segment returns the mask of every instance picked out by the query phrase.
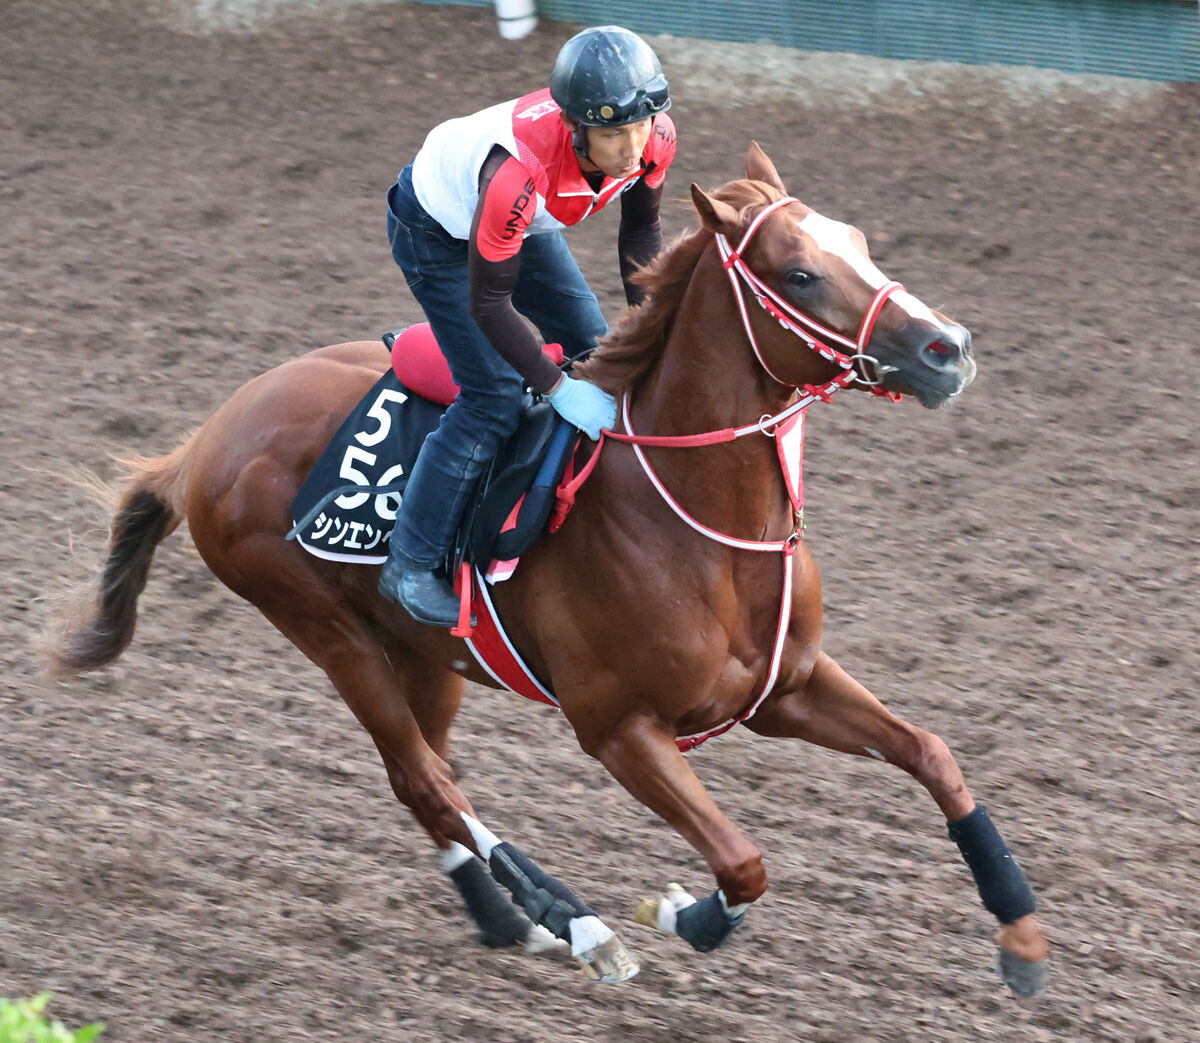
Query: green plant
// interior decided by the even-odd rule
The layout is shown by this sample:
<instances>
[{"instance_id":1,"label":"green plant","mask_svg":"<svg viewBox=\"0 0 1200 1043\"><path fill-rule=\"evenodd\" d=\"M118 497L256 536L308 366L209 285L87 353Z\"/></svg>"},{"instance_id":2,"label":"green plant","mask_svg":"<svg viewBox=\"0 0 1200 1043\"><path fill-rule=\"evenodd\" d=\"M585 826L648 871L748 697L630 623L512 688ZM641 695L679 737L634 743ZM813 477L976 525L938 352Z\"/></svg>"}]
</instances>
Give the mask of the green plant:
<instances>
[{"instance_id":1,"label":"green plant","mask_svg":"<svg viewBox=\"0 0 1200 1043\"><path fill-rule=\"evenodd\" d=\"M56 1020L48 1020L43 1013L51 995L48 991L29 999L11 1000L0 996L0 1043L88 1043L104 1032L104 1025L99 1023L90 1025L73 1032Z\"/></svg>"}]
</instances>

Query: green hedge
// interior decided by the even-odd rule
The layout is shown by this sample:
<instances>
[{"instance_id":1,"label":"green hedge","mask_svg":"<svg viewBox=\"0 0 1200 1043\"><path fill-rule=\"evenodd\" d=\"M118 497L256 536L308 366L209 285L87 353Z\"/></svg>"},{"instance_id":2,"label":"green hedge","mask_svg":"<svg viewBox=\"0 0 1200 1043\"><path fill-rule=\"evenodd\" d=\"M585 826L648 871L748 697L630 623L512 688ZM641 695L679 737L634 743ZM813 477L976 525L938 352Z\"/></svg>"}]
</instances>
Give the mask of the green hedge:
<instances>
[{"instance_id":1,"label":"green hedge","mask_svg":"<svg viewBox=\"0 0 1200 1043\"><path fill-rule=\"evenodd\" d=\"M51 997L51 993L45 992L30 999L9 999L0 997L0 1043L89 1043L103 1032L104 1026L98 1022L75 1031L68 1030L60 1021L47 1019L44 1012Z\"/></svg>"}]
</instances>

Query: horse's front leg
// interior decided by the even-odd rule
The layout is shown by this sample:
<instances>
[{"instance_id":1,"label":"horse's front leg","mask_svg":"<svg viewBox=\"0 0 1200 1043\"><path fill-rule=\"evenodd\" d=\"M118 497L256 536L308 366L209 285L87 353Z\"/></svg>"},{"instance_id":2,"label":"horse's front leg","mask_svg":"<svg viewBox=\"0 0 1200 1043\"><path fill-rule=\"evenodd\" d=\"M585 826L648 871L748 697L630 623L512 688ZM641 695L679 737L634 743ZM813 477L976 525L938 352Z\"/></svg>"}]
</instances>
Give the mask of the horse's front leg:
<instances>
[{"instance_id":1,"label":"horse's front leg","mask_svg":"<svg viewBox=\"0 0 1200 1043\"><path fill-rule=\"evenodd\" d=\"M765 892L768 883L760 852L715 804L675 744L674 733L661 722L644 716L626 721L592 743L579 736L584 749L601 762L632 795L667 822L703 855L715 876L719 889L699 903L678 889L660 899L649 922L640 910L638 919L684 939L700 951L710 951L723 943L742 921L748 906Z\"/></svg>"},{"instance_id":2,"label":"horse's front leg","mask_svg":"<svg viewBox=\"0 0 1200 1043\"><path fill-rule=\"evenodd\" d=\"M1048 943L1034 915L1036 900L1023 872L1012 856L987 813L971 796L955 758L941 738L899 719L828 656L821 653L806 683L794 690L772 696L746 724L760 735L797 738L838 751L884 760L905 770L927 789L947 819L949 829L975 879L983 904L1002 924L995 938L1000 948L999 973L1017 996L1033 996L1045 989Z\"/></svg>"}]
</instances>

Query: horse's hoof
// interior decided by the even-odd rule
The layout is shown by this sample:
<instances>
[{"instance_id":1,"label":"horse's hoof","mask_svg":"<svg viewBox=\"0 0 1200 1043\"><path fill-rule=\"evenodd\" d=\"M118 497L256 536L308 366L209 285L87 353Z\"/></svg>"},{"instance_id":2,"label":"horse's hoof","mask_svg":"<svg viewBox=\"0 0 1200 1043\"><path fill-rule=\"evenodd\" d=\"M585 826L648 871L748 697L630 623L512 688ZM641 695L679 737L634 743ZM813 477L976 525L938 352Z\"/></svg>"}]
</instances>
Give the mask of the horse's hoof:
<instances>
[{"instance_id":1,"label":"horse's hoof","mask_svg":"<svg viewBox=\"0 0 1200 1043\"><path fill-rule=\"evenodd\" d=\"M657 897L652 899L645 899L638 903L635 909L633 918L635 923L657 930L659 909L662 899Z\"/></svg>"},{"instance_id":2,"label":"horse's hoof","mask_svg":"<svg viewBox=\"0 0 1200 1043\"><path fill-rule=\"evenodd\" d=\"M617 983L631 978L639 972L639 966L617 936L613 935L592 949L576 955L585 974L590 980L605 984Z\"/></svg>"},{"instance_id":3,"label":"horse's hoof","mask_svg":"<svg viewBox=\"0 0 1200 1043\"><path fill-rule=\"evenodd\" d=\"M668 935L675 935L676 917L679 911L695 903L696 899L679 884L673 882L668 885L664 894L656 898L642 900L635 909L633 919L639 925L646 926Z\"/></svg>"},{"instance_id":4,"label":"horse's hoof","mask_svg":"<svg viewBox=\"0 0 1200 1043\"><path fill-rule=\"evenodd\" d=\"M1016 997L1024 999L1033 998L1044 992L1048 977L1048 960L1029 961L1002 948L997 950L997 970L1001 978Z\"/></svg>"}]
</instances>

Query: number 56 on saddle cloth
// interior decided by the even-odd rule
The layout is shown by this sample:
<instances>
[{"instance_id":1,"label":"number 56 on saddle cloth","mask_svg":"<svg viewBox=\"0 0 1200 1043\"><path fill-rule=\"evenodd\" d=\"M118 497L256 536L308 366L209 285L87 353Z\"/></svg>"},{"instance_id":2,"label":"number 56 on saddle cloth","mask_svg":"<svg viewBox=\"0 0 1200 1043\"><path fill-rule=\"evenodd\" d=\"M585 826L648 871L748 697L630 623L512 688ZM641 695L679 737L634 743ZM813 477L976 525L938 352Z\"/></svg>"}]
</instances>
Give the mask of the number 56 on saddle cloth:
<instances>
[{"instance_id":1,"label":"number 56 on saddle cloth","mask_svg":"<svg viewBox=\"0 0 1200 1043\"><path fill-rule=\"evenodd\" d=\"M337 430L292 502L293 530L287 535L316 556L335 561L381 564L388 559L388 543L401 499L421 444L459 390L426 322L382 338L392 351L393 368L380 378ZM541 530L554 504L554 496L579 435L545 403L534 403L531 395L526 402L520 425L481 478L456 542L453 558L477 564L494 581L510 576L515 560ZM557 345L547 345L548 353L560 363L563 356Z\"/></svg>"}]
</instances>

